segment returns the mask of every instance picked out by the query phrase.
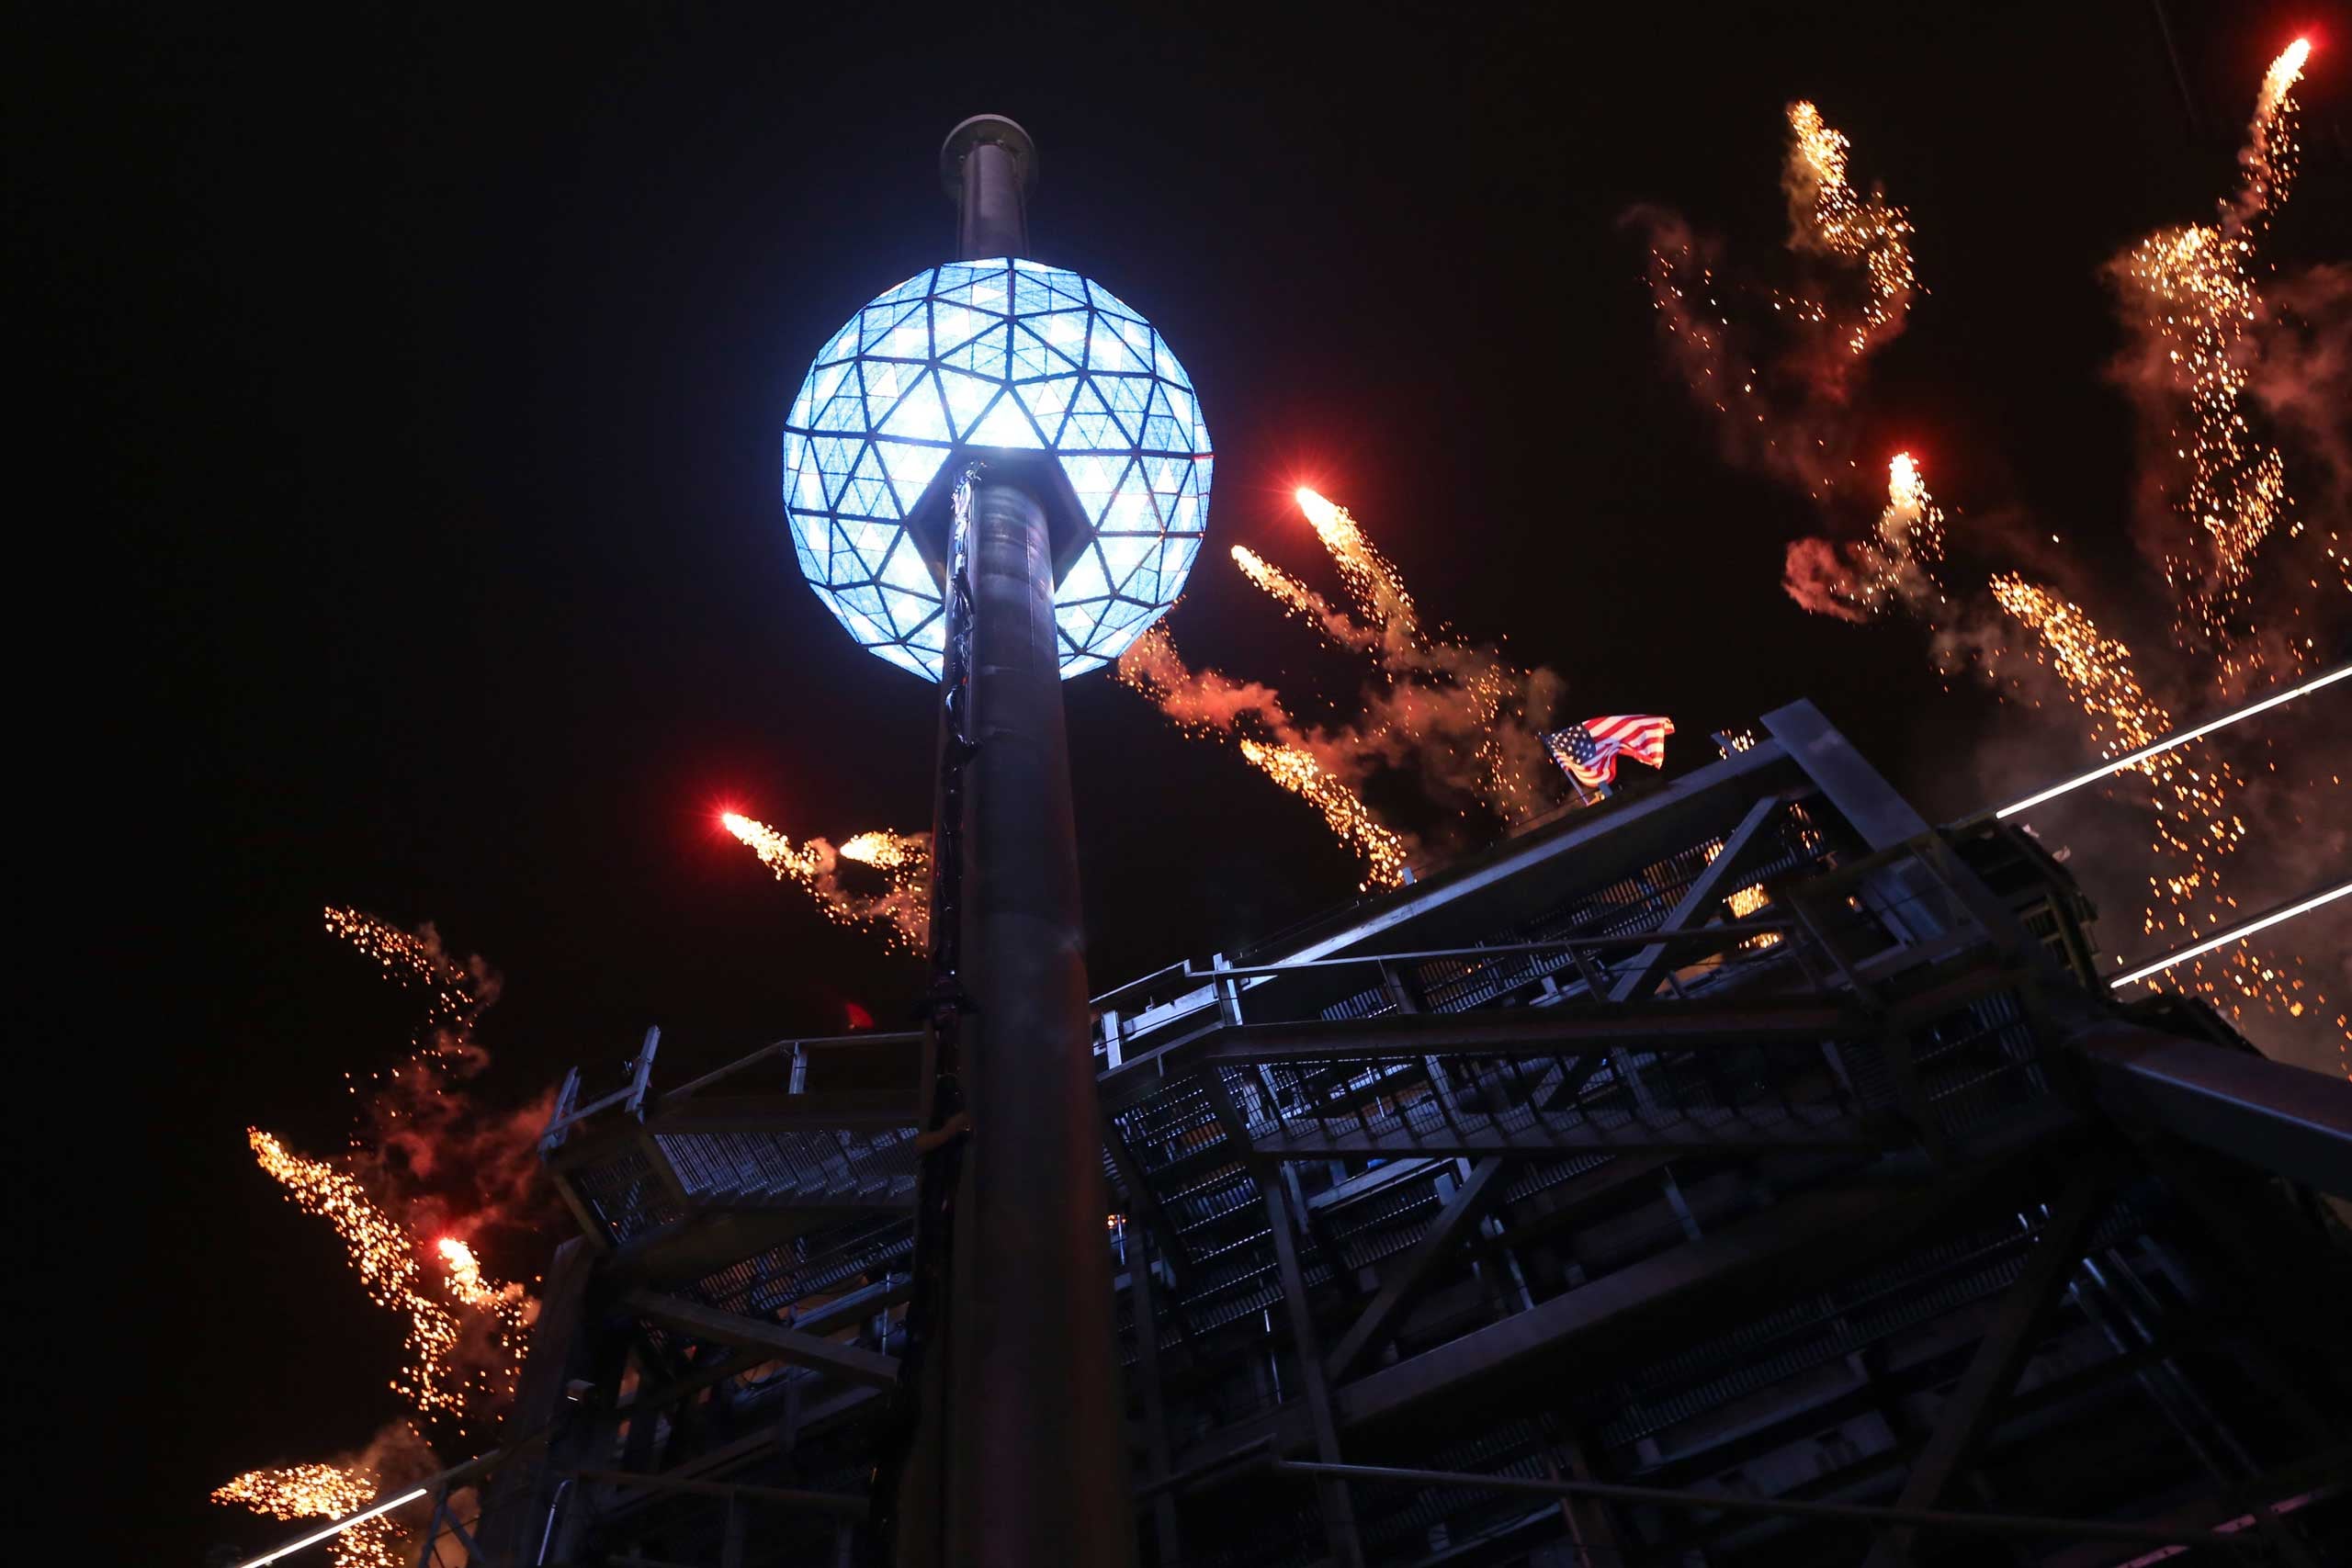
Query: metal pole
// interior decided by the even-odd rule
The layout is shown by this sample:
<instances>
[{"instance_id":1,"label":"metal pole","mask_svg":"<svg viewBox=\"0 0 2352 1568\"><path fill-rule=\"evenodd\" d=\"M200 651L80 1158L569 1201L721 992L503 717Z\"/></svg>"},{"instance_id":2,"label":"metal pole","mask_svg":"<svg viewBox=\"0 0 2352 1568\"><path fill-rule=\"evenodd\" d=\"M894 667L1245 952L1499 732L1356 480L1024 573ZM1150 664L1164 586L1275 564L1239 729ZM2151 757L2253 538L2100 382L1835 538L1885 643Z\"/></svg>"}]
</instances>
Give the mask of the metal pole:
<instances>
[{"instance_id":1,"label":"metal pole","mask_svg":"<svg viewBox=\"0 0 2352 1568\"><path fill-rule=\"evenodd\" d=\"M1124 1416L1117 1381L1099 1115L1094 1090L1072 795L1053 608L1054 565L1045 509L1029 489L981 470L971 488L962 563L969 606L968 698L962 766L959 1001L971 1009L959 1030L961 1109L943 1318L910 1471L899 1562L1005 1568L1059 1562L1083 1568L1123 1568L1136 1560ZM1035 150L1017 124L985 115L958 125L943 151L943 175L960 199L959 250L969 260L1024 252L1022 197Z\"/></svg>"},{"instance_id":2,"label":"metal pole","mask_svg":"<svg viewBox=\"0 0 2352 1568\"><path fill-rule=\"evenodd\" d=\"M1001 116L981 115L965 120L951 131L942 152L942 175L948 195L959 204L958 255L967 261L1026 255L1025 194L1034 180L1036 160L1034 141L1018 124Z\"/></svg>"},{"instance_id":3,"label":"metal pole","mask_svg":"<svg viewBox=\"0 0 2352 1568\"><path fill-rule=\"evenodd\" d=\"M972 723L977 749L967 769L965 899L965 986L974 1006L964 1071L970 1125L958 1198L948 1349L950 1367L948 1544L957 1562L1020 1568L1051 1561L1092 1566L1133 1562L1124 1423L1117 1395L1104 1221L1107 1210L1093 1086L1071 785L1052 609L1053 574L1046 516L1036 498L1017 485L982 480L974 498L969 559L973 610Z\"/></svg>"}]
</instances>

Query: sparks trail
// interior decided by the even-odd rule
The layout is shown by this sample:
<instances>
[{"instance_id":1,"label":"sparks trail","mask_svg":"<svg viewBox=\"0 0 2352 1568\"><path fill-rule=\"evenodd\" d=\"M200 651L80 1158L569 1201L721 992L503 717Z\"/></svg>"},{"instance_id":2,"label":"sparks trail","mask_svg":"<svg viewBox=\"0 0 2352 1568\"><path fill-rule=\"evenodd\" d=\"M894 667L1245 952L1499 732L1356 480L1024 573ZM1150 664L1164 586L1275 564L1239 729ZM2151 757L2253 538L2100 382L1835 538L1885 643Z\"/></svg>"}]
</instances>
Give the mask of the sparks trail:
<instances>
[{"instance_id":1,"label":"sparks trail","mask_svg":"<svg viewBox=\"0 0 2352 1568\"><path fill-rule=\"evenodd\" d=\"M1245 737L1238 745L1243 758L1283 787L1316 806L1333 832L1359 854L1365 863L1367 883L1374 886L1392 886L1402 883L1408 846L1403 836L1378 822L1351 788L1324 770L1310 753L1300 748L1266 745Z\"/></svg>"},{"instance_id":2,"label":"sparks trail","mask_svg":"<svg viewBox=\"0 0 2352 1568\"><path fill-rule=\"evenodd\" d=\"M2249 829L2232 799L2245 793L2245 781L2230 762L2186 748L2147 759L2135 767L2152 784L2159 867L2149 878L2143 932L2161 947L2189 942L2243 918L2239 901L2222 890L2219 862L2245 843ZM2079 608L2013 573L1995 577L1990 589L2002 607L2037 637L2036 657L2053 670L2090 720L2092 739L2104 755L2120 756L2147 746L2176 728L2171 714L2144 693L2133 671L2130 649L2102 633ZM2328 998L2301 973L2307 966L2299 955L2267 956L2241 942L2216 955L2194 958L2172 971L2174 982L2206 993L2237 1017L2247 1004L2293 1019L2325 1010Z\"/></svg>"},{"instance_id":3,"label":"sparks trail","mask_svg":"<svg viewBox=\"0 0 2352 1568\"><path fill-rule=\"evenodd\" d=\"M1887 499L1871 540L1842 545L1816 537L1792 541L1786 553L1782 587L1795 602L1810 611L1860 623L1897 606L1932 616L1950 603L1937 573L1944 554L1944 514L1930 497L1917 466L1908 453L1897 453L1890 464Z\"/></svg>"},{"instance_id":4,"label":"sparks trail","mask_svg":"<svg viewBox=\"0 0 2352 1568\"><path fill-rule=\"evenodd\" d=\"M1713 242L1700 239L1682 217L1662 209L1637 207L1624 217L1647 238L1647 283L1669 353L1692 398L1717 416L1725 456L1741 466L1763 469L1824 501L1852 475L1854 434L1848 405L1853 383L1869 356L1903 331L1918 288L1910 245L1912 227L1905 211L1876 191L1858 193L1848 179L1849 141L1801 100L1786 109L1791 138L1781 171L1790 224L1786 248L1797 265L1798 280L1790 288L1747 287L1725 272Z\"/></svg>"},{"instance_id":5,"label":"sparks trail","mask_svg":"<svg viewBox=\"0 0 2352 1568\"><path fill-rule=\"evenodd\" d=\"M1360 738L1350 732L1310 728L1295 722L1272 687L1254 682L1237 682L1212 669L1193 670L1185 663L1163 621L1151 626L1122 654L1114 668L1116 679L1151 702L1184 733L1196 739L1238 739L1242 758L1279 784L1316 805L1332 829L1364 863L1360 891L1397 886L1414 847L1410 838L1379 822L1363 800L1357 784L1365 761Z\"/></svg>"},{"instance_id":6,"label":"sparks trail","mask_svg":"<svg viewBox=\"0 0 2352 1568\"><path fill-rule=\"evenodd\" d=\"M1841 311L1824 301L1792 297L1784 302L1802 318L1837 330L1846 351L1858 358L1902 330L1917 284L1909 245L1911 226L1903 209L1885 201L1881 193L1858 194L1846 179L1849 140L1825 123L1814 104L1799 100L1787 108L1792 141L1784 171L1784 186L1790 198L1791 250L1829 256L1861 268L1863 286L1860 301Z\"/></svg>"},{"instance_id":7,"label":"sparks trail","mask_svg":"<svg viewBox=\"0 0 2352 1568\"><path fill-rule=\"evenodd\" d=\"M469 1247L455 1238L441 1238L435 1249L447 1266L447 1277L435 1280L420 1259L417 1238L373 1200L357 1179L331 1163L298 1156L269 1133L249 1128L248 1142L262 1169L285 1189L288 1201L329 1223L343 1242L350 1263L371 1301L408 1320L403 1361L389 1385L425 1416L486 1416L513 1393L520 1368L523 1332L534 1306L519 1284L494 1285L483 1278Z\"/></svg>"},{"instance_id":8,"label":"sparks trail","mask_svg":"<svg viewBox=\"0 0 2352 1568\"><path fill-rule=\"evenodd\" d=\"M890 947L920 953L928 944L929 919L930 842L927 836L884 831L861 832L837 847L820 836L797 844L766 824L735 812L725 812L719 822L781 880L795 884L815 899L821 912L835 924L877 931ZM841 866L844 861L882 873L886 885L879 889L862 889L844 883Z\"/></svg>"},{"instance_id":9,"label":"sparks trail","mask_svg":"<svg viewBox=\"0 0 2352 1568\"><path fill-rule=\"evenodd\" d=\"M2028 678L2045 681L2086 717L2093 744L2111 757L2137 749L2171 727L2168 712L2148 692L2208 683L2231 697L2310 669L2318 645L2323 576L2352 589L2340 540L2293 519L2283 456L2253 433L2249 367L2278 327L2256 285L2261 239L2293 183L2292 90L2309 50L2300 39L2270 65L2256 107L2240 187L2213 221L2152 234L2109 265L2139 349L2117 372L2142 402L2144 446L2159 474L2174 474L2153 544L2173 606L2177 649L2193 669L2151 683L2127 649L2052 586L1996 569L1979 590L1955 590L1947 580L1944 519L1906 454L1895 457L1876 529L1863 540L1799 539L1786 552L1782 587L1804 608L1856 623L1900 611L1933 627L1938 666L1948 675L1972 666L2007 694L2028 692ZM2228 926L2241 911L2221 877L2222 863L2246 840L2262 800L2245 775L2206 750L2147 761L2125 791L2151 810L2154 865L2144 879L2143 933L2165 946ZM2239 945L2211 967L2192 966L2173 977L2241 1016L2247 1006L2299 1019L2323 1002L2297 959L2264 960ZM1821 142L1793 110L1797 141L1789 172L1793 245L1862 256L1841 213L1842 145ZM2326 389L2333 339L2300 354L2263 398L2275 408ZM1818 407L1795 423L1806 451L1841 438L1843 410ZM2281 539L2309 538L2314 559L2263 569ZM1892 304L1908 271L1883 270L1873 295ZM1899 244L1909 225L1882 217L1859 220ZM1807 247L1801 224L1807 210L1821 216L1818 245ZM1849 351L1869 346L1869 333L1846 338ZM2335 1017L2336 1031L2352 1040L2352 1019ZM1784 298L1782 313L1807 314Z\"/></svg>"},{"instance_id":10,"label":"sparks trail","mask_svg":"<svg viewBox=\"0 0 2352 1568\"><path fill-rule=\"evenodd\" d=\"M366 1507L379 1494L380 1480L364 1469L314 1462L246 1472L212 1491L210 1500L221 1506L243 1506L266 1517L282 1520L339 1518ZM330 1540L329 1560L334 1568L408 1568L408 1556L396 1546L403 1533L389 1513L359 1523Z\"/></svg>"},{"instance_id":11,"label":"sparks trail","mask_svg":"<svg viewBox=\"0 0 2352 1568\"><path fill-rule=\"evenodd\" d=\"M480 1015L498 996L498 976L480 957L453 960L429 923L412 933L355 909L329 907L325 929L376 962L389 981L426 992L425 1014L409 1059L377 1079L360 1108L364 1135L337 1161L304 1156L268 1131L248 1128L249 1149L288 1201L332 1226L368 1299L406 1320L402 1354L389 1384L424 1420L482 1424L499 1419L515 1390L526 1332L538 1305L520 1284L488 1278L472 1247L451 1228L526 1223L536 1137L548 1114L544 1100L504 1114L482 1112L458 1086L488 1066L489 1056L471 1038ZM384 1429L361 1457L246 1472L216 1490L212 1499L282 1518L338 1517L367 1503L388 1480L387 1466L417 1475L440 1468L416 1428L402 1424ZM355 1568L408 1560L394 1548L404 1533L388 1516L367 1520L334 1538L334 1562ZM460 1191L469 1218L458 1217L451 1190Z\"/></svg>"},{"instance_id":12,"label":"sparks trail","mask_svg":"<svg viewBox=\"0 0 2352 1568\"><path fill-rule=\"evenodd\" d=\"M1526 820L1556 804L1556 778L1542 738L1554 714L1563 683L1550 670L1518 670L1494 650L1425 626L1399 571L1377 550L1348 510L1303 487L1294 497L1338 572L1346 604L1340 606L1247 547L1235 547L1232 557L1248 580L1338 648L1371 659L1378 680L1363 688L1361 716L1351 724L1320 728L1298 722L1273 687L1187 666L1164 626L1149 628L1120 659L1116 674L1191 736L1237 738L1245 761L1321 810L1328 826L1363 861L1365 888L1396 885L1417 848L1412 837L1383 820L1364 801L1364 785L1379 772L1411 772L1430 798L1467 817L1475 807L1510 823Z\"/></svg>"},{"instance_id":13,"label":"sparks trail","mask_svg":"<svg viewBox=\"0 0 2352 1568\"><path fill-rule=\"evenodd\" d=\"M1295 492L1295 501L1337 567L1347 591L1359 610L1390 645L1409 647L1425 644L1414 604L1395 567L1374 547L1348 511L1303 486Z\"/></svg>"},{"instance_id":14,"label":"sparks trail","mask_svg":"<svg viewBox=\"0 0 2352 1568\"><path fill-rule=\"evenodd\" d=\"M1914 460L1901 453L1890 464L1888 500L1872 540L1839 547L1820 539L1799 540L1790 547L1782 587L1804 608L1857 623L1900 611L1937 626L1946 670L1972 662L1988 680L2002 681L2018 652L1980 629L1997 614L2029 633L2030 660L2052 675L2087 722L2090 743L2104 756L2122 756L2146 746L2174 728L2170 714L2143 689L2129 647L2102 634L2087 614L2055 591L2012 571L1995 574L1985 585L1990 606L1954 599L1934 570L1943 561L1944 519ZM2147 781L2157 865L2144 879L2143 933L2166 945L2226 924L2238 914L2237 899L2222 890L2220 863L2245 841L2249 829L2233 799L2245 794L2246 782L2231 763L2190 749L2143 761L2135 771ZM2210 995L2237 1016L2248 1004L2297 1020L2326 1000L2304 976L2301 958L2266 959L2240 946L2211 969L2193 964L2175 980ZM1944 630L1957 623L1975 629L1964 634Z\"/></svg>"},{"instance_id":15,"label":"sparks trail","mask_svg":"<svg viewBox=\"0 0 2352 1568\"><path fill-rule=\"evenodd\" d=\"M1234 546L1230 556L1250 581L1340 648L1357 652L1373 652L1379 647L1379 633L1360 625L1295 578L1275 567L1246 547Z\"/></svg>"},{"instance_id":16,"label":"sparks trail","mask_svg":"<svg viewBox=\"0 0 2352 1568\"><path fill-rule=\"evenodd\" d=\"M436 1036L446 1033L468 1036L484 1009L496 999L499 981L478 956L460 964L447 954L435 927L428 922L414 932L404 931L384 920L355 908L328 906L323 912L325 930L378 964L388 979L405 987L422 987L427 994L427 1014L420 1031L419 1048L428 1048Z\"/></svg>"},{"instance_id":17,"label":"sparks trail","mask_svg":"<svg viewBox=\"0 0 2352 1568\"><path fill-rule=\"evenodd\" d=\"M2295 518L2281 451L2254 433L2248 383L2260 335L2276 328L2256 281L2270 221L2291 190L2296 166L2293 89L2310 52L2308 41L2299 39L2271 62L2257 97L2238 190L2220 203L2216 220L2160 230L2110 263L2108 271L2136 343L2115 370L2143 406L2144 447L2167 476L2162 487L2166 510L2152 524L2150 543L2176 603L2176 633L2186 649L2211 657L2214 684L2227 695L2267 672L2282 680L2312 665L2314 649L2309 633L2267 631L2252 584L2259 555L2275 535L2312 543L2311 527ZM2339 586L2352 589L2338 536L2328 530L2317 544Z\"/></svg>"},{"instance_id":18,"label":"sparks trail","mask_svg":"<svg viewBox=\"0 0 2352 1568\"><path fill-rule=\"evenodd\" d=\"M1524 821L1556 804L1555 775L1542 737L1553 718L1564 682L1549 669L1521 670L1503 660L1498 650L1425 627L1398 571L1374 546L1348 510L1303 487L1295 497L1335 567L1356 619L1316 603L1340 625L1323 628L1341 647L1371 655L1383 684L1365 689L1363 715L1352 732L1370 755L1386 766L1412 766L1433 798L1461 807L1475 804L1508 824ZM1271 582L1260 584L1283 603L1287 596Z\"/></svg>"}]
</instances>

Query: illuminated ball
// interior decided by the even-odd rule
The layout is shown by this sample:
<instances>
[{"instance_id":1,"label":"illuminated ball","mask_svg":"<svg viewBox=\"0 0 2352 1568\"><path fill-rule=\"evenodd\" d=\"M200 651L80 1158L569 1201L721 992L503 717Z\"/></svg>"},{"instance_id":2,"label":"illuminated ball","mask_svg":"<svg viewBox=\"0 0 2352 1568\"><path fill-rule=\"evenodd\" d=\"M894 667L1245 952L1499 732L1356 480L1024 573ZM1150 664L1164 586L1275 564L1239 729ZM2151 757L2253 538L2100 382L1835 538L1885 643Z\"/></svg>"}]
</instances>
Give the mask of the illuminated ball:
<instances>
[{"instance_id":1,"label":"illuminated ball","mask_svg":"<svg viewBox=\"0 0 2352 1568\"><path fill-rule=\"evenodd\" d=\"M942 571L936 519L967 457L1043 458L1049 509L1071 521L1055 601L1062 676L1078 674L1114 659L1174 602L1199 550L1214 461L1190 378L1155 329L1113 294L1076 274L1029 259L954 263L922 271L855 313L817 356L785 422L783 492L800 568L818 597L868 651L937 681L944 650Z\"/></svg>"}]
</instances>

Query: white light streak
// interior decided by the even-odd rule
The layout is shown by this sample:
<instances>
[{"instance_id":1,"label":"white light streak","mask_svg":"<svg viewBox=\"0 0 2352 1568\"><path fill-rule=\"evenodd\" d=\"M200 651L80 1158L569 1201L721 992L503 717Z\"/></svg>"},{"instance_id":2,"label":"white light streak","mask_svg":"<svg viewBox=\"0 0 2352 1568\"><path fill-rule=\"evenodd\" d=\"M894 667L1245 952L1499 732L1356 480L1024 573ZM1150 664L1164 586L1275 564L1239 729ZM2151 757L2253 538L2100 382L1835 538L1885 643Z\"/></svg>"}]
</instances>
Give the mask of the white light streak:
<instances>
[{"instance_id":1,"label":"white light streak","mask_svg":"<svg viewBox=\"0 0 2352 1568\"><path fill-rule=\"evenodd\" d=\"M2352 893L2352 882L2347 882L2206 940L2200 943L2165 957L2110 981L2110 988L2120 988L2212 950L2238 941Z\"/></svg>"},{"instance_id":2,"label":"white light streak","mask_svg":"<svg viewBox=\"0 0 2352 1568\"><path fill-rule=\"evenodd\" d=\"M1994 816L2003 819L2075 789L2136 765L2142 761L2255 715L2292 701L2352 674L2352 664L2346 664L2283 692L2278 693L2255 704L2167 738L1999 809Z\"/></svg>"},{"instance_id":3,"label":"white light streak","mask_svg":"<svg viewBox=\"0 0 2352 1568\"><path fill-rule=\"evenodd\" d=\"M345 1517L309 1536L240 1564L236 1568L259 1568L307 1547L327 1540L356 1525L425 1495L429 1488L420 1485L403 1495Z\"/></svg>"}]
</instances>

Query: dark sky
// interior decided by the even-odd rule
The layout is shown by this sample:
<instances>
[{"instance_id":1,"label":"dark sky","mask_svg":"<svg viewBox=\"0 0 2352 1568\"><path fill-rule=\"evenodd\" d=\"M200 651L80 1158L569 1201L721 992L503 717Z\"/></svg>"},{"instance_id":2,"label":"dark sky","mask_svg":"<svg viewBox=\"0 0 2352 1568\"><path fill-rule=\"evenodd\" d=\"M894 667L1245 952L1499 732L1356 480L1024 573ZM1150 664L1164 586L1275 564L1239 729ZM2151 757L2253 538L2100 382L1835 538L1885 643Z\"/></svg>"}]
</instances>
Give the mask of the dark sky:
<instances>
[{"instance_id":1,"label":"dark sky","mask_svg":"<svg viewBox=\"0 0 2352 1568\"><path fill-rule=\"evenodd\" d=\"M1218 446L1211 545L1172 627L1193 659L1343 697L1351 682L1221 560L1236 541L1312 575L1323 568L1283 496L1303 479L1351 504L1431 615L1566 674L1574 710L1674 715L1679 767L1708 759L1704 732L1809 694L1937 815L1985 803L1962 757L1989 720L1980 694L1944 695L1912 626L1854 628L1802 614L1775 586L1785 542L1821 525L1801 498L1728 468L1659 355L1627 207L1667 201L1768 269L1778 258L1782 104L1809 95L1913 216L1928 296L1873 373L1871 448L1913 447L1948 505L2062 519L2088 560L2128 574L2132 427L2099 368L2118 344L2097 265L2138 234L2211 212L2265 62L2318 8L2173 0L2180 82L2147 5L1564 7L1088 7L1053 16L976 3L941 28L869 6L119 9L12 63L11 231L36 366L74 496L40 526L112 555L104 638L139 861L107 886L119 968L81 1020L136 1062L153 1175L145 1277L169 1285L175 1349L124 1386L153 1441L133 1528L156 1562L271 1531L201 1501L230 1472L356 1446L396 1408L380 1386L396 1330L361 1298L322 1227L279 1203L243 1150L249 1122L330 1152L348 1129L342 1079L397 1055L408 1019L318 924L331 900L439 927L506 973L484 1093L525 1100L577 1060L608 1075L658 1021L672 1079L771 1037L837 1026L845 1002L903 1017L916 968L821 920L710 827L723 801L806 835L927 823L928 689L854 649L797 579L778 503L778 423L811 354L857 305L952 248L936 144L967 113L1009 112L1042 144L1034 251L1106 282L1152 317L1185 359ZM1260 935L1344 897L1354 873L1308 812L1097 674L1068 687L1096 984ZM2306 260L2345 256L2352 28L2336 14L2306 83L2305 182L2281 246ZM499 1272L533 1271L537 1247L508 1237Z\"/></svg>"}]
</instances>

